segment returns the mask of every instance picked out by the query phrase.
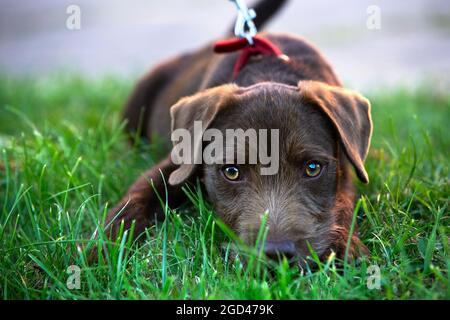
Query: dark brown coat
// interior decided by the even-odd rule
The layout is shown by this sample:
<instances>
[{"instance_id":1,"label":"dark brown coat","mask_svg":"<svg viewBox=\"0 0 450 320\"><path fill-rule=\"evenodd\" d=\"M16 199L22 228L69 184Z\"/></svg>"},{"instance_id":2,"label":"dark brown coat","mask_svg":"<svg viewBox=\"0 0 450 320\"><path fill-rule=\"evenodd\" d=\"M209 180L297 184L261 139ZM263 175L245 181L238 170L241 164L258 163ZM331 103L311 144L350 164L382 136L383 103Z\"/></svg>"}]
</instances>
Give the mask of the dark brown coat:
<instances>
[{"instance_id":1,"label":"dark brown coat","mask_svg":"<svg viewBox=\"0 0 450 320\"><path fill-rule=\"evenodd\" d=\"M359 180L369 182L363 163L368 151L372 129L369 101L357 93L344 89L328 63L314 47L303 39L290 35L267 34L261 34L272 41L291 59L287 62L276 57L267 56L253 57L234 80L232 72L238 53L214 55L211 43L199 50L164 62L155 68L138 83L126 106L124 115L128 122L128 131L138 131L150 141L155 134L169 139L171 129L183 128L191 129L194 120L200 120L222 131L229 128L280 129L280 169L278 174L271 176L258 175L258 165L248 165L241 168L244 177L240 183L231 183L222 177L220 165L174 165L169 156L141 176L130 188L122 200L108 214L112 232L116 233L123 219L126 229L136 220L135 235L140 234L155 218L163 218L162 209L149 181L153 182L154 188L164 195L164 185L160 170L169 182L169 206L176 207L187 200L180 186L199 177L218 215L240 236L249 243L253 243L264 211L269 211L267 251L268 255L273 251L288 251L297 256L308 256L307 242L323 258L332 250L343 258L354 207L354 192L351 169L353 165ZM312 159L320 161L324 167L320 176L310 180L304 175L305 163ZM355 232L352 238L350 257L357 256L364 249Z\"/></svg>"}]
</instances>

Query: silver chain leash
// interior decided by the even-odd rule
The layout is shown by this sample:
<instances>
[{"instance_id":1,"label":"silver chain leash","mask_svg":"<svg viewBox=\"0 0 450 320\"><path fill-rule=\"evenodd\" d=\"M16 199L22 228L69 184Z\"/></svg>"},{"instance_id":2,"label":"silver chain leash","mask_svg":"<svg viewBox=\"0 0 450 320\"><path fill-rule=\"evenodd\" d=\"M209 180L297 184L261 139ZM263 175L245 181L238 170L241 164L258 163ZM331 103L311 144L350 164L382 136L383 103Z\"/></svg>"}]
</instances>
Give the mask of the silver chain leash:
<instances>
[{"instance_id":1,"label":"silver chain leash","mask_svg":"<svg viewBox=\"0 0 450 320\"><path fill-rule=\"evenodd\" d=\"M248 8L244 0L229 0L234 2L238 11L238 15L234 29L235 36L247 39L248 43L253 46L253 38L257 33L257 29L253 21L256 16L256 12L252 9Z\"/></svg>"}]
</instances>

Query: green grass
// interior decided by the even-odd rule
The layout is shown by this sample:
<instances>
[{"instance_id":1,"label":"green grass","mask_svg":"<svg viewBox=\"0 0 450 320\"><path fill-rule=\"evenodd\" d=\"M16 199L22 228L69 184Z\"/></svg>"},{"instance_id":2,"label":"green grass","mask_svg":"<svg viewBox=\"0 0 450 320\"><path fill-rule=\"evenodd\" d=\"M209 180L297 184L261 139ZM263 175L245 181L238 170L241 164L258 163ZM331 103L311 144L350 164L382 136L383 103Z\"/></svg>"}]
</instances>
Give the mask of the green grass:
<instances>
[{"instance_id":1,"label":"green grass","mask_svg":"<svg viewBox=\"0 0 450 320\"><path fill-rule=\"evenodd\" d=\"M11 79L0 76L0 294L2 299L163 299L167 298L192 299L424 299L450 299L449 216L449 161L450 140L447 126L450 118L450 90L439 92L423 85L414 91L397 88L366 93L372 101L375 130L367 167L371 180L368 186L359 186L361 197L358 204L358 219L362 238L373 255L359 264L341 264L332 257L313 271L306 270L302 273L283 262L269 270L256 252L250 252L250 262L246 266L232 254L235 241L220 222L216 220L200 192L194 188L188 191L194 206L167 213L168 219L148 231L148 237L140 247L133 243L126 236L116 239L116 246L101 236L98 242L108 247L108 253L98 263L88 264L84 247L92 243L91 235L109 207L116 202L138 175L160 157L162 147L137 143L133 146L128 145L120 118L120 109L133 84L133 80L110 77L94 81L75 76L60 75L46 79ZM71 264L81 267L81 287L78 291L66 288L67 269ZM368 289L367 284L369 265L378 265L381 273L381 289Z\"/></svg>"}]
</instances>

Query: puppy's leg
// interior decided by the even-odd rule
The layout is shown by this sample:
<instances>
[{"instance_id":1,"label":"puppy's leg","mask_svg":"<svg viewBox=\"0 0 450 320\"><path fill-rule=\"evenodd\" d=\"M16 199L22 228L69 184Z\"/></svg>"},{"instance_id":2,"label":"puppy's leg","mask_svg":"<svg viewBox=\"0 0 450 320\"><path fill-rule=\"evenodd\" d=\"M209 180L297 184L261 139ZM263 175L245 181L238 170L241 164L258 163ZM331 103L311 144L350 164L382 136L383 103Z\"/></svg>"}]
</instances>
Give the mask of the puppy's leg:
<instances>
[{"instance_id":1,"label":"puppy's leg","mask_svg":"<svg viewBox=\"0 0 450 320\"><path fill-rule=\"evenodd\" d=\"M331 241L331 248L339 259L344 259L353 218L355 195L355 189L351 179L351 174L347 166L341 169L342 178L337 196L336 206L334 211L336 216L334 225L332 226L330 235ZM368 249L361 241L358 236L358 227L355 223L353 234L350 241L350 245L348 249L348 260L350 261L358 258L362 256L366 256L370 254ZM342 160L343 155L341 155Z\"/></svg>"},{"instance_id":2,"label":"puppy's leg","mask_svg":"<svg viewBox=\"0 0 450 320\"><path fill-rule=\"evenodd\" d=\"M133 236L135 237L144 232L146 227L150 226L156 219L160 220L164 219L164 202L162 205L156 193L156 191L165 203L166 189L167 188L169 207L176 207L182 204L186 199L186 197L180 186L176 187L170 186L167 182L169 175L178 167L171 161L170 156L147 171L143 173L129 189L127 193L118 204L109 211L105 224L106 230L106 234L114 238L117 234L123 221L125 230L129 229L135 220L135 226Z\"/></svg>"},{"instance_id":3,"label":"puppy's leg","mask_svg":"<svg viewBox=\"0 0 450 320\"><path fill-rule=\"evenodd\" d=\"M345 259L345 254L349 237L349 229L339 226L334 226L331 233L332 243L331 248L336 254L337 258L341 259ZM348 249L348 257L347 255L348 262L358 258L362 256L366 256L370 255L370 253L366 246L362 243L356 233L354 233L350 241L350 245Z\"/></svg>"}]
</instances>

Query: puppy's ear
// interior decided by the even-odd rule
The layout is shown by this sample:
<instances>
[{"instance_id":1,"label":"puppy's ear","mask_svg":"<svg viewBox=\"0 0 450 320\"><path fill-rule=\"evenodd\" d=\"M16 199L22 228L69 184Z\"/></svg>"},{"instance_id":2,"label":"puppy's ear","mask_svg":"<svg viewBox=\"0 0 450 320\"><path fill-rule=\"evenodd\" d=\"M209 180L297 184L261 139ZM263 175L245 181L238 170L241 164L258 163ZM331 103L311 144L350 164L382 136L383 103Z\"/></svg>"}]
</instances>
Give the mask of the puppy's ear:
<instances>
[{"instance_id":1,"label":"puppy's ear","mask_svg":"<svg viewBox=\"0 0 450 320\"><path fill-rule=\"evenodd\" d=\"M372 131L372 122L370 112L370 102L364 97L356 92L314 81L300 81L298 84L303 102L318 106L326 115L331 121L338 133L346 154L348 158L355 168L358 178L366 184L369 180L368 175L364 167L364 161L368 152Z\"/></svg>"},{"instance_id":2,"label":"puppy's ear","mask_svg":"<svg viewBox=\"0 0 450 320\"><path fill-rule=\"evenodd\" d=\"M191 176L194 171L196 165L197 159L201 159L202 155L202 144L203 132L194 134L194 121L201 121L203 131L207 129L220 111L235 101L234 97L239 89L238 85L228 84L206 90L191 96L183 98L171 107L170 111L172 123L172 135L175 130L181 129L188 134L192 145L192 155L189 163L181 163L178 169L172 172L169 178L169 184L173 185L177 185L182 183ZM174 142L174 148L171 153L172 159L178 157L175 148L179 142Z\"/></svg>"}]
</instances>

